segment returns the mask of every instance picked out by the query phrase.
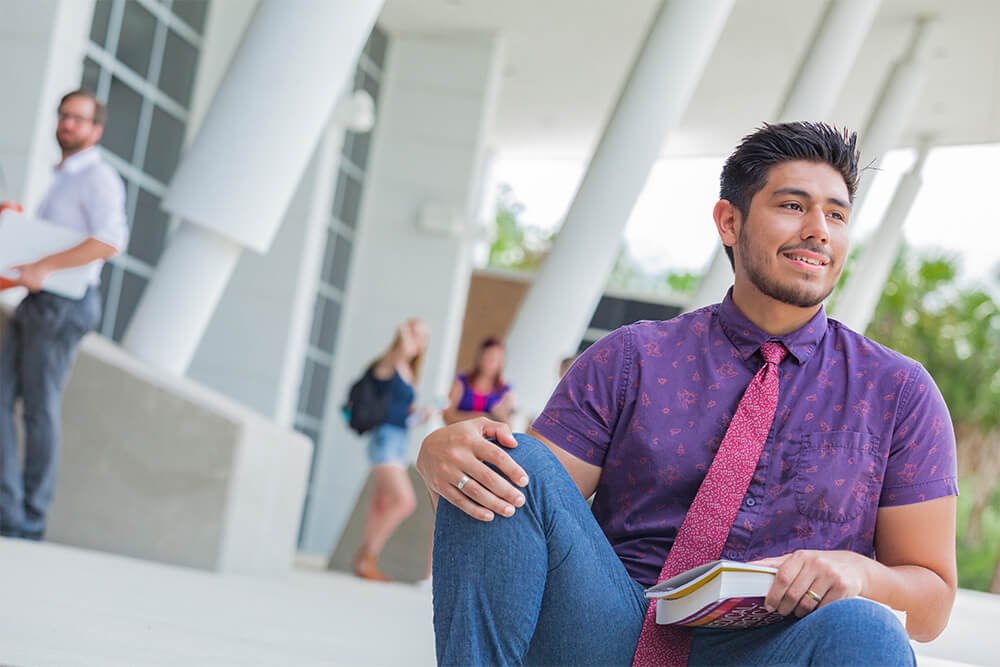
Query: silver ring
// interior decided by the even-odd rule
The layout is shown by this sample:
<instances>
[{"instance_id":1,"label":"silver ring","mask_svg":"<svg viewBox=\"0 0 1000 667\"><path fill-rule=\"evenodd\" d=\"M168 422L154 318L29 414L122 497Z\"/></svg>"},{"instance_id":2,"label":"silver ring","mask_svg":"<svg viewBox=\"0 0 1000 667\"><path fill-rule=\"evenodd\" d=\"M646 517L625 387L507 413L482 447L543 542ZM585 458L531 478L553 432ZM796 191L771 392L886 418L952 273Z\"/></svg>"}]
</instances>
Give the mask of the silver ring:
<instances>
[{"instance_id":1,"label":"silver ring","mask_svg":"<svg viewBox=\"0 0 1000 667\"><path fill-rule=\"evenodd\" d=\"M457 484L457 486L458 490L462 490L465 485L469 482L471 478L467 475L463 475L461 479Z\"/></svg>"}]
</instances>

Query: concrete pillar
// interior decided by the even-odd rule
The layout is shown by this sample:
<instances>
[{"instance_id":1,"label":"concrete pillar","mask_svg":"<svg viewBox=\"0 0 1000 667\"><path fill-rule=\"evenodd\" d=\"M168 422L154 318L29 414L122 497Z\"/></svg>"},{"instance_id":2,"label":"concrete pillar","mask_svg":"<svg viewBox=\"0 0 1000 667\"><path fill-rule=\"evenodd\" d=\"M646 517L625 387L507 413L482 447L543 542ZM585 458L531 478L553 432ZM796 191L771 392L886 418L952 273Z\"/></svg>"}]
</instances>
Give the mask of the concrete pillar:
<instances>
[{"instance_id":1,"label":"concrete pillar","mask_svg":"<svg viewBox=\"0 0 1000 667\"><path fill-rule=\"evenodd\" d=\"M519 310L508 336L508 376L514 385L525 413L538 414L555 383L558 360L574 351L589 322L617 256L624 228L668 133L686 107L729 14L732 4L730 0L696 2L667 1L659 8L553 246Z\"/></svg>"},{"instance_id":2,"label":"concrete pillar","mask_svg":"<svg viewBox=\"0 0 1000 667\"><path fill-rule=\"evenodd\" d=\"M184 374L243 247L266 253L338 98L353 71L354 64L382 6L381 0L332 0L320 4L306 0L261 0L195 139L179 164L163 202L163 208L186 221L168 247L122 342L134 356L171 372ZM179 258L172 262L173 248L183 229L188 246L204 241L202 267L217 266L211 271L196 273ZM179 304L196 303L197 307L186 310Z\"/></svg>"},{"instance_id":3,"label":"concrete pillar","mask_svg":"<svg viewBox=\"0 0 1000 667\"><path fill-rule=\"evenodd\" d=\"M24 203L27 211L34 212L52 180L52 167L61 157L54 137L58 102L63 94L79 87L94 6L93 0L37 0L29 3L18 0L0 0L0 63L0 88L3 92L3 121L0 125L0 160L6 185L0 197L17 199Z\"/></svg>"},{"instance_id":4,"label":"concrete pillar","mask_svg":"<svg viewBox=\"0 0 1000 667\"><path fill-rule=\"evenodd\" d=\"M825 14L818 27L807 54L776 116L778 122L809 120L823 120L829 113L844 84L862 43L867 35L880 5L880 0L829 0ZM688 305L689 311L720 301L732 281L732 271L722 246L716 249L708 269Z\"/></svg>"},{"instance_id":5,"label":"concrete pillar","mask_svg":"<svg viewBox=\"0 0 1000 667\"><path fill-rule=\"evenodd\" d=\"M418 316L428 321L431 335L417 392L418 405L445 396L452 381L471 268L471 237L477 234L480 183L503 61L500 45L491 35L407 35L390 37L379 93L378 117L371 141L368 166L348 277L323 426L314 460L313 482L304 518L301 550L328 555L345 526L368 473L364 442L350 431L338 413L351 382L389 345L396 326L407 317ZM414 454L422 431L412 432L410 454Z\"/></svg>"},{"instance_id":6,"label":"concrete pillar","mask_svg":"<svg viewBox=\"0 0 1000 667\"><path fill-rule=\"evenodd\" d=\"M340 153L346 127L358 133L371 129L371 114L359 125L353 112L372 108L371 96L363 90L342 99L288 208L270 249L265 255L243 252L192 360L187 375L288 427L292 426L319 278L336 185ZM254 322L254 336L245 335L247 322Z\"/></svg>"},{"instance_id":7,"label":"concrete pillar","mask_svg":"<svg viewBox=\"0 0 1000 667\"><path fill-rule=\"evenodd\" d=\"M852 208L852 217L856 220L883 158L887 152L898 146L926 79L924 60L933 24L924 16L915 21L910 42L900 59L894 65L861 135L862 162L868 168L862 171Z\"/></svg>"},{"instance_id":8,"label":"concrete pillar","mask_svg":"<svg viewBox=\"0 0 1000 667\"><path fill-rule=\"evenodd\" d=\"M834 316L853 330L863 333L871 320L896 257L903 237L903 226L922 185L922 172L930 147L930 141L925 141L919 146L915 163L908 173L901 179L893 198L878 228L866 244L864 252L853 268L838 296Z\"/></svg>"}]
</instances>

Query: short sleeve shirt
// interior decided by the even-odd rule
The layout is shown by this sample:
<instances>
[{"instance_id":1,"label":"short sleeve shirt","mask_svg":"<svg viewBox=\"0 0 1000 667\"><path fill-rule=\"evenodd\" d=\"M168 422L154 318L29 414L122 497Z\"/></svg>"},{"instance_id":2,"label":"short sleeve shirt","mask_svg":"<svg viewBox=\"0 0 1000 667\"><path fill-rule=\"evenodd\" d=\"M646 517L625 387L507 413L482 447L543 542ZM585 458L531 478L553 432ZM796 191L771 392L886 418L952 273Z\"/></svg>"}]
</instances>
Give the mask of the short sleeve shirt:
<instances>
[{"instance_id":1,"label":"short sleeve shirt","mask_svg":"<svg viewBox=\"0 0 1000 667\"><path fill-rule=\"evenodd\" d=\"M49 222L75 230L97 239L121 251L125 249L128 237L128 227L125 209L125 189L121 178L112 166L103 159L97 147L92 147L70 156L64 160L61 166L55 168L52 182L39 207L38 216ZM97 259L89 265L91 285L99 283L103 261Z\"/></svg>"},{"instance_id":2,"label":"short sleeve shirt","mask_svg":"<svg viewBox=\"0 0 1000 667\"><path fill-rule=\"evenodd\" d=\"M638 322L612 332L585 351L563 378L532 428L565 451L602 469L592 508L596 519L632 577L645 586L654 583L686 513L712 461L746 387L763 362L759 349L764 341L781 341L790 352L779 366L779 396L777 412L752 479L721 556L744 562L801 549L849 550L873 557L876 513L879 507L914 503L957 494L954 432L946 404L928 373L919 363L861 336L819 311L804 327L781 337L770 336L745 317L727 296L723 302L665 321Z\"/></svg>"}]
</instances>

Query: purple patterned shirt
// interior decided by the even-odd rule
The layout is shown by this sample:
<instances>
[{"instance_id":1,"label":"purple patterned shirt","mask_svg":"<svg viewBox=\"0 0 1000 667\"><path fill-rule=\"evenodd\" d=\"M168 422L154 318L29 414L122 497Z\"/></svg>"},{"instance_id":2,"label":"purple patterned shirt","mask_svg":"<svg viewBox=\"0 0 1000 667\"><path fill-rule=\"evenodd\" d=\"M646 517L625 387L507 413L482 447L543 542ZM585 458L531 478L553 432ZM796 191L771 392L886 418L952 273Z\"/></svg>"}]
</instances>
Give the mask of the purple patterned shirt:
<instances>
[{"instance_id":1,"label":"purple patterned shirt","mask_svg":"<svg viewBox=\"0 0 1000 667\"><path fill-rule=\"evenodd\" d=\"M565 375L532 428L575 457L602 468L592 512L632 577L645 586L655 583L672 542L724 436L728 423L750 380L763 363L758 349L765 340L780 340L790 352L779 367L779 399L775 419L721 557L743 562L802 549L850 550L872 557L877 508L914 503L957 494L955 440L948 410L932 378L920 364L862 336L826 316L822 308L802 329L774 338L757 327L736 308L729 294L723 302L665 321L644 321L620 328L592 345Z\"/></svg>"}]
</instances>

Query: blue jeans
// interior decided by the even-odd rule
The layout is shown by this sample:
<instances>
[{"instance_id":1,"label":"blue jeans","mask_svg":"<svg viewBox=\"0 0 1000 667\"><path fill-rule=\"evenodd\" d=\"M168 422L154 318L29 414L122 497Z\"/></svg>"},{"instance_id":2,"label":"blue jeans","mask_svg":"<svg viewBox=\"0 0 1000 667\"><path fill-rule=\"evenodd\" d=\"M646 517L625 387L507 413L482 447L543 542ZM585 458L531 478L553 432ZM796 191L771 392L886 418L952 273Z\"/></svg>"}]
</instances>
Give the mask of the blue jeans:
<instances>
[{"instance_id":1,"label":"blue jeans","mask_svg":"<svg viewBox=\"0 0 1000 667\"><path fill-rule=\"evenodd\" d=\"M5 332L0 347L0 535L40 539L44 533L46 513L54 491L61 431L61 399L79 342L86 332L96 327L100 316L100 300L96 288L92 286L79 301L44 292L30 294L20 303ZM22 398L25 441L23 471L19 458L13 412L17 397Z\"/></svg>"},{"instance_id":2,"label":"blue jeans","mask_svg":"<svg viewBox=\"0 0 1000 667\"><path fill-rule=\"evenodd\" d=\"M498 516L488 524L470 518L443 499L439 501L436 518L433 567L434 623L438 665L630 665L647 606L642 585L632 580L605 537L573 481L549 449L528 435L516 434L519 446L507 452L527 471L531 481L525 489L526 503L509 519ZM916 665L902 625L887 610L866 600L852 599L831 604L807 616L752 630L696 630L689 665Z\"/></svg>"}]
</instances>

